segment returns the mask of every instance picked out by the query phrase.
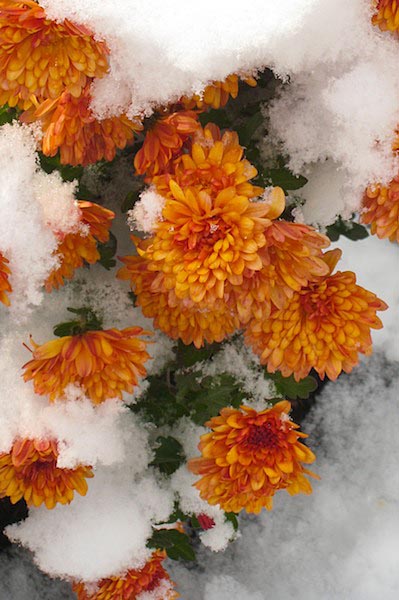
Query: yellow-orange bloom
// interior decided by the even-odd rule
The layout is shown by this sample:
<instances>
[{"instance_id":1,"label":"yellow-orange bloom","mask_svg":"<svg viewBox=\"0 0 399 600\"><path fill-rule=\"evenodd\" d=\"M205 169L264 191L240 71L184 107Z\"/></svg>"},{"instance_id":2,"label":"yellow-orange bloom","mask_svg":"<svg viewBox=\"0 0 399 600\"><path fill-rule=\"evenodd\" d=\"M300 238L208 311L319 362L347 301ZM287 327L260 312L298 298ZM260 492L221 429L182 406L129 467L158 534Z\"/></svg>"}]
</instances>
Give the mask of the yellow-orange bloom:
<instances>
[{"instance_id":1,"label":"yellow-orange bloom","mask_svg":"<svg viewBox=\"0 0 399 600\"><path fill-rule=\"evenodd\" d=\"M382 31L390 30L388 31L399 32L399 5L397 0L374 0L376 11L372 18L372 23L379 26Z\"/></svg>"},{"instance_id":2,"label":"yellow-orange bloom","mask_svg":"<svg viewBox=\"0 0 399 600\"><path fill-rule=\"evenodd\" d=\"M146 175L148 182L154 176L163 173L167 171L171 160L179 154L183 145L189 136L197 130L199 126L197 113L190 111L180 111L169 114L154 121L153 125L146 132L142 148L136 154L134 160L134 166L138 174L142 175Z\"/></svg>"},{"instance_id":3,"label":"yellow-orange bloom","mask_svg":"<svg viewBox=\"0 0 399 600\"><path fill-rule=\"evenodd\" d=\"M251 319L246 331L246 341L260 357L262 363L267 365L268 372L280 370L284 377L293 374L297 381L307 376L313 367L323 380L325 374L334 381L342 371L349 373L359 361L359 353L370 354L372 350L370 328L378 329L383 326L375 312L387 309L387 305L374 294L357 285L355 274L349 271L331 274L341 255L341 250L333 250L324 255L330 274L294 293L282 309L272 308L269 318Z\"/></svg>"},{"instance_id":4,"label":"yellow-orange bloom","mask_svg":"<svg viewBox=\"0 0 399 600\"><path fill-rule=\"evenodd\" d=\"M94 404L98 404L109 398L122 398L123 391L131 393L138 382L138 377L147 375L143 364L149 359L146 347L147 342L137 336L148 333L137 327L131 327L122 330L114 329L91 331L76 335L57 338L42 345L34 344L33 358L23 366L25 381L32 380L36 394L49 395L50 401L62 397L65 387L70 383L80 385L84 391Z\"/></svg>"},{"instance_id":5,"label":"yellow-orange bloom","mask_svg":"<svg viewBox=\"0 0 399 600\"><path fill-rule=\"evenodd\" d=\"M279 188L274 188L266 202L251 202L245 195L238 195L234 187L226 188L213 197L206 191L193 188L182 189L172 179L169 186L174 199L166 201L162 214L163 219L158 223L155 234L144 251L138 246L138 253L149 261L149 270L164 272L163 291L173 290L178 298L188 298L195 302L214 302L217 298L224 299L226 283L236 286L242 285L244 271L258 271L263 267L259 251L266 245L265 229L270 224L277 206L280 206L284 192Z\"/></svg>"},{"instance_id":6,"label":"yellow-orange bloom","mask_svg":"<svg viewBox=\"0 0 399 600\"><path fill-rule=\"evenodd\" d=\"M172 178L181 188L192 187L197 187L206 191L211 194L216 194L227 187L235 187L237 194L252 198L260 195L264 190L260 187L252 185L249 180L257 176L257 170L243 156L243 149L239 144L238 133L231 131L226 131L222 136L219 128L213 124L208 124L204 129L200 128L193 136L193 143L188 153L179 155L172 164L169 172L153 178L152 182L157 188L158 192L168 198L173 198L169 185Z\"/></svg>"},{"instance_id":7,"label":"yellow-orange bloom","mask_svg":"<svg viewBox=\"0 0 399 600\"><path fill-rule=\"evenodd\" d=\"M78 600L134 600L145 592L152 592L161 586L163 593L163 600L174 600L179 597L167 572L163 567L162 562L166 557L166 553L162 551L155 551L142 569L130 569L124 575L111 577L100 580L94 585L86 586L83 582L75 583L72 588L77 595Z\"/></svg>"},{"instance_id":8,"label":"yellow-orange bloom","mask_svg":"<svg viewBox=\"0 0 399 600\"><path fill-rule=\"evenodd\" d=\"M52 509L58 503L67 504L73 500L75 490L81 495L85 495L88 489L86 479L94 476L91 467L80 465L73 469L61 468L57 467L58 450L56 441L52 440L26 439L16 439L9 453L0 453L0 497L8 496L13 504L24 498L28 505L33 505L37 507L44 503L48 509Z\"/></svg>"},{"instance_id":9,"label":"yellow-orange bloom","mask_svg":"<svg viewBox=\"0 0 399 600\"><path fill-rule=\"evenodd\" d=\"M97 204L86 201L78 201L81 216L80 223L83 229L67 234L57 234L60 240L59 245L55 253L59 259L60 265L51 272L45 283L46 292L51 292L53 288L57 289L64 284L64 279L71 279L76 269L83 266L84 262L91 264L95 263L101 258L97 248L97 242L105 243L109 238L109 229L115 214L111 211Z\"/></svg>"},{"instance_id":10,"label":"yellow-orange bloom","mask_svg":"<svg viewBox=\"0 0 399 600\"><path fill-rule=\"evenodd\" d=\"M7 266L9 261L5 258L0 251L0 301L7 306L11 305L8 297L7 292L11 292L12 288L9 282L8 278L11 272L8 266Z\"/></svg>"},{"instance_id":11,"label":"yellow-orange bloom","mask_svg":"<svg viewBox=\"0 0 399 600\"><path fill-rule=\"evenodd\" d=\"M264 508L271 510L275 492L284 488L291 496L300 493L311 494L312 487L305 475L314 475L300 463L312 463L316 456L298 440L308 435L297 431L298 426L287 417L292 405L286 400L277 403L273 407L260 412L246 406L241 406L241 410L223 408L218 416L205 423L212 431L201 436L199 447L202 457L189 460L189 470L202 477L195 485L199 490L202 498L212 505L218 504L224 511L236 513L243 509L250 513L258 513Z\"/></svg>"},{"instance_id":12,"label":"yellow-orange bloom","mask_svg":"<svg viewBox=\"0 0 399 600\"><path fill-rule=\"evenodd\" d=\"M205 87L203 94L200 95L196 94L191 97L184 96L181 101L185 108L196 108L203 110L209 107L211 108L218 109L226 105L231 96L234 100L237 97L239 89L239 78L237 74L232 74L222 81L215 81ZM254 88L257 84L256 80L252 77L248 76L241 77L246 83Z\"/></svg>"},{"instance_id":13,"label":"yellow-orange bloom","mask_svg":"<svg viewBox=\"0 0 399 600\"><path fill-rule=\"evenodd\" d=\"M118 271L118 278L128 280L136 297L136 304L141 307L144 316L154 319L154 325L173 339L180 339L187 345L193 343L198 349L206 343L221 342L226 336L235 332L241 326L238 316L224 300L218 299L210 306L205 302L196 303L187 298L183 299L177 298L173 291L162 291L164 275L162 273L158 274L148 270L148 263L145 259L135 256L129 256L121 259L126 265Z\"/></svg>"},{"instance_id":14,"label":"yellow-orange bloom","mask_svg":"<svg viewBox=\"0 0 399 600\"><path fill-rule=\"evenodd\" d=\"M66 20L58 22L47 19L44 9L32 0L0 0L0 105L7 103L11 106L17 105L24 110L47 98L56 99L66 88L73 97L79 97L88 80L94 77L102 77L108 70L108 50L105 43L95 40L91 31L84 26Z\"/></svg>"},{"instance_id":15,"label":"yellow-orange bloom","mask_svg":"<svg viewBox=\"0 0 399 600\"><path fill-rule=\"evenodd\" d=\"M388 238L393 242L395 241L399 243L399 175L391 181L387 187L380 185L371 186L367 188L363 197L363 210L361 214L361 220L366 224L371 225L371 233L377 235L380 239Z\"/></svg>"},{"instance_id":16,"label":"yellow-orange bloom","mask_svg":"<svg viewBox=\"0 0 399 600\"><path fill-rule=\"evenodd\" d=\"M123 149L134 136L134 132L142 129L141 123L129 120L126 116L112 117L99 120L95 118L89 106L91 100L89 84L82 91L80 97L75 97L67 90L54 100L46 100L37 107L23 113L21 120L25 122L30 122L40 120L43 129L42 152L48 156L55 156L59 150L61 164L80 165L88 165L104 159L111 162L115 156L117 149Z\"/></svg>"}]
</instances>

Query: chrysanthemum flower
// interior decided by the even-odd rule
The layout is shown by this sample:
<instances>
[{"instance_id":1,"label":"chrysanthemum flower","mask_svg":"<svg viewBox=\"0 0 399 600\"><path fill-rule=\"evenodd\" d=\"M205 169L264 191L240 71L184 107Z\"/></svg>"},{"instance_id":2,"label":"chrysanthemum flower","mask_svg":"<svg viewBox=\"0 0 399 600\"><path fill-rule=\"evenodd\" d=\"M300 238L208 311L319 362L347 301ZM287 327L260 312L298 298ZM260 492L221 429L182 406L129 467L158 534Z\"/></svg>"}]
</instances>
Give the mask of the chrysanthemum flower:
<instances>
[{"instance_id":1,"label":"chrysanthemum flower","mask_svg":"<svg viewBox=\"0 0 399 600\"><path fill-rule=\"evenodd\" d=\"M102 77L108 70L108 50L105 43L95 40L91 31L84 26L66 20L58 22L47 19L44 9L34 1L0 0L0 105L7 103L11 106L18 105L21 109L26 109L36 102L49 98L56 99L66 88L73 97L79 97L88 80L94 77Z\"/></svg>"},{"instance_id":2,"label":"chrysanthemum flower","mask_svg":"<svg viewBox=\"0 0 399 600\"><path fill-rule=\"evenodd\" d=\"M0 301L7 306L11 305L7 293L13 291L9 282L8 278L11 272L8 266L7 266L9 261L5 258L0 251Z\"/></svg>"},{"instance_id":3,"label":"chrysanthemum flower","mask_svg":"<svg viewBox=\"0 0 399 600\"><path fill-rule=\"evenodd\" d=\"M377 235L380 239L389 238L392 242L397 241L399 244L399 176L393 179L387 187L380 185L371 186L367 188L363 197L363 211L360 217L364 223L371 225L371 233Z\"/></svg>"},{"instance_id":4,"label":"chrysanthemum flower","mask_svg":"<svg viewBox=\"0 0 399 600\"><path fill-rule=\"evenodd\" d=\"M226 131L222 136L219 128L213 124L208 124L205 128L197 130L193 136L193 143L188 153L179 155L171 165L170 172L153 178L152 182L156 187L158 192L167 198L173 198L169 185L172 178L181 188L196 187L207 191L211 194L216 194L227 187L235 187L237 194L252 198L260 195L264 190L260 187L252 185L249 180L257 176L257 170L243 156L243 149L239 144L238 133L231 131Z\"/></svg>"},{"instance_id":5,"label":"chrysanthemum flower","mask_svg":"<svg viewBox=\"0 0 399 600\"><path fill-rule=\"evenodd\" d=\"M328 275L294 293L282 309L272 308L269 318L251 320L246 331L246 341L260 357L262 363L267 365L268 372L280 370L284 377L293 374L297 381L307 376L313 367L323 380L325 374L334 381L342 371L349 373L359 361L359 353L369 355L372 350L370 328L378 329L383 326L375 312L387 309L387 305L374 294L357 285L355 274L349 271L331 274L341 255L340 249L325 253L324 258L329 268Z\"/></svg>"},{"instance_id":6,"label":"chrysanthemum flower","mask_svg":"<svg viewBox=\"0 0 399 600\"><path fill-rule=\"evenodd\" d=\"M215 196L211 196L207 191L194 188L181 188L172 180L169 186L174 199L166 201L162 214L163 219L159 223L151 242L144 251L138 246L138 253L149 261L149 269L164 273L164 291L173 290L178 298L188 298L195 302L214 302L217 298L224 299L226 283L237 286L242 284L244 271L258 271L263 267L259 252L266 244L265 230L271 222L276 206L281 204L281 197L285 197L281 188L274 188L266 202L251 202L246 196L238 195L234 187L225 188Z\"/></svg>"},{"instance_id":7,"label":"chrysanthemum flower","mask_svg":"<svg viewBox=\"0 0 399 600\"><path fill-rule=\"evenodd\" d=\"M90 330L77 335L60 337L41 345L34 344L33 358L23 366L25 381L33 380L34 387L36 394L49 395L51 402L62 396L66 386L71 383L80 385L95 405L109 398L122 398L123 391L131 393L138 382L138 377L147 375L143 364L149 359L146 347L147 342L137 336L148 333L137 327L131 327L122 330L112 329L94 331Z\"/></svg>"},{"instance_id":8,"label":"chrysanthemum flower","mask_svg":"<svg viewBox=\"0 0 399 600\"><path fill-rule=\"evenodd\" d=\"M91 264L95 263L101 258L97 248L97 242L105 243L109 238L109 229L115 214L111 211L101 206L91 202L85 201L78 201L81 216L80 223L81 227L78 231L65 234L57 234L60 240L59 246L55 252L61 264L54 270L50 274L45 284L46 291L50 293L53 288L57 289L64 284L64 279L71 279L76 269L83 266L84 262Z\"/></svg>"},{"instance_id":9,"label":"chrysanthemum flower","mask_svg":"<svg viewBox=\"0 0 399 600\"><path fill-rule=\"evenodd\" d=\"M196 94L191 97L184 96L181 100L181 102L185 108L190 109L196 108L203 110L209 107L211 108L218 109L226 105L230 97L234 99L237 97L239 89L239 78L237 74L232 74L222 81L215 81L206 87L201 95ZM246 83L254 88L257 84L256 80L252 77L248 76L241 77Z\"/></svg>"},{"instance_id":10,"label":"chrysanthemum flower","mask_svg":"<svg viewBox=\"0 0 399 600\"><path fill-rule=\"evenodd\" d=\"M161 587L163 595L161 600L174 600L179 597L174 588L174 583L171 581L167 572L162 565L162 561L167 557L164 551L155 551L148 562L140 570L132 569L128 570L124 575L106 578L88 586L81 582L73 584L73 589L77 595L78 600L134 600L140 596L143 592L154 592Z\"/></svg>"},{"instance_id":11,"label":"chrysanthemum flower","mask_svg":"<svg viewBox=\"0 0 399 600\"><path fill-rule=\"evenodd\" d=\"M147 130L142 148L136 154L134 160L134 165L137 173L141 175L145 174L148 181L155 175L166 172L170 161L179 154L185 141L199 126L197 113L190 111L180 111L169 114L154 121L151 127Z\"/></svg>"},{"instance_id":12,"label":"chrysanthemum flower","mask_svg":"<svg viewBox=\"0 0 399 600\"><path fill-rule=\"evenodd\" d=\"M386 31L387 30L397 32L399 31L399 3L395 0L375 0L376 9L376 13L372 16L372 23L379 26L382 31Z\"/></svg>"},{"instance_id":13,"label":"chrysanthemum flower","mask_svg":"<svg viewBox=\"0 0 399 600\"><path fill-rule=\"evenodd\" d=\"M58 503L67 504L73 500L75 490L81 495L85 495L88 489L86 479L94 476L90 466L79 465L73 469L61 468L57 467L58 450L56 441L52 440L26 439L16 439L9 453L0 453L0 497L8 496L13 504L24 498L28 505L33 505L37 507L44 503L48 509L52 509Z\"/></svg>"},{"instance_id":14,"label":"chrysanthemum flower","mask_svg":"<svg viewBox=\"0 0 399 600\"><path fill-rule=\"evenodd\" d=\"M42 152L48 156L55 156L59 150L61 164L80 165L88 165L104 159L110 162L115 156L116 150L125 148L128 142L133 139L134 132L142 130L142 125L137 121L131 121L124 115L97 120L89 107L91 99L89 84L82 91L80 96L76 98L67 90L54 100L46 100L37 107L23 113L21 120L25 122L30 122L40 120L43 129Z\"/></svg>"},{"instance_id":15,"label":"chrysanthemum flower","mask_svg":"<svg viewBox=\"0 0 399 600\"><path fill-rule=\"evenodd\" d=\"M224 300L218 299L210 306L205 302L194 302L187 298L183 299L177 298L173 290L164 292L164 275L155 273L148 269L148 261L140 257L134 256L129 256L121 259L126 265L118 271L118 278L128 280L136 297L136 304L141 307L144 316L154 319L154 326L162 331L175 340L180 339L187 345L193 343L198 349L206 343L221 342L226 336L235 332L241 326L238 316Z\"/></svg>"},{"instance_id":16,"label":"chrysanthemum flower","mask_svg":"<svg viewBox=\"0 0 399 600\"><path fill-rule=\"evenodd\" d=\"M288 416L291 406L288 401L280 401L271 408L259 412L246 406L241 406L241 410L223 408L218 416L205 423L212 431L201 436L199 447L202 457L189 460L189 470L202 477L195 485L199 490L202 498L212 505L218 505L227 512L238 512L243 509L250 513L258 513L264 508L271 510L275 492L284 488L291 496L300 493L311 494L312 487L305 475L314 475L300 463L312 463L315 459L314 453L297 440L308 436L296 430L300 427L290 420Z\"/></svg>"}]
</instances>

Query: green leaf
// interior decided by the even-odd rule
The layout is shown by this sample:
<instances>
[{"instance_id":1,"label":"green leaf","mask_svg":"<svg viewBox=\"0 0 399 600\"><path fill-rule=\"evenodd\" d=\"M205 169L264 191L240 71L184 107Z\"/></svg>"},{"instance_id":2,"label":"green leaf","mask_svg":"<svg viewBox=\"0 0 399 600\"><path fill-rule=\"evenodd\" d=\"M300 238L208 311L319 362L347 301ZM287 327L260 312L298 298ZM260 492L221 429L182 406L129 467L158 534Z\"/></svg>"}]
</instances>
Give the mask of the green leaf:
<instances>
[{"instance_id":1,"label":"green leaf","mask_svg":"<svg viewBox=\"0 0 399 600\"><path fill-rule=\"evenodd\" d=\"M82 176L85 169L81 166L61 165L59 154L53 157L47 156L40 152L39 153L40 165L45 172L49 174L56 170L59 172L61 176L64 181L68 181L79 180Z\"/></svg>"},{"instance_id":2,"label":"green leaf","mask_svg":"<svg viewBox=\"0 0 399 600\"><path fill-rule=\"evenodd\" d=\"M54 335L61 337L72 335L78 335L90 330L101 330L102 326L102 322L90 307L84 307L77 309L68 307L67 310L72 313L78 315L78 319L60 323L53 328Z\"/></svg>"},{"instance_id":3,"label":"green leaf","mask_svg":"<svg viewBox=\"0 0 399 600\"><path fill-rule=\"evenodd\" d=\"M185 533L182 533L175 529L161 529L157 530L154 530L152 537L147 542L147 547L161 549L165 549L168 557L174 560L177 560L181 559L191 561L196 560L196 555L188 537Z\"/></svg>"},{"instance_id":4,"label":"green leaf","mask_svg":"<svg viewBox=\"0 0 399 600\"><path fill-rule=\"evenodd\" d=\"M141 190L132 190L127 193L127 194L121 205L121 213L125 213L129 210L131 210L138 199L140 194Z\"/></svg>"},{"instance_id":5,"label":"green leaf","mask_svg":"<svg viewBox=\"0 0 399 600\"><path fill-rule=\"evenodd\" d=\"M194 344L186 345L179 339L177 349L177 358L178 364L184 367L192 367L195 363L207 360L213 356L220 348L220 344L215 343L211 344L205 343L205 346L199 349L194 346Z\"/></svg>"},{"instance_id":6,"label":"green leaf","mask_svg":"<svg viewBox=\"0 0 399 600\"><path fill-rule=\"evenodd\" d=\"M274 186L279 186L286 191L295 190L302 188L308 181L305 177L301 175L297 176L293 174L286 168L276 168L267 170L261 172L261 175L265 181Z\"/></svg>"},{"instance_id":7,"label":"green leaf","mask_svg":"<svg viewBox=\"0 0 399 600\"><path fill-rule=\"evenodd\" d=\"M137 404L129 405L129 407L133 412L141 414L145 420L153 423L159 426L168 425L172 425L180 418L184 416L189 416L189 408L177 399L174 385L168 381L168 372L156 376L150 376L146 378L149 384L145 394L139 400Z\"/></svg>"},{"instance_id":8,"label":"green leaf","mask_svg":"<svg viewBox=\"0 0 399 600\"><path fill-rule=\"evenodd\" d=\"M235 531L237 531L239 526L237 517L236 513L232 512L228 513L225 513L225 517L227 521L231 522Z\"/></svg>"},{"instance_id":9,"label":"green leaf","mask_svg":"<svg viewBox=\"0 0 399 600\"><path fill-rule=\"evenodd\" d=\"M253 136L262 124L264 122L264 118L260 111L258 111L246 120L244 124L239 128L237 132L239 136L240 144L245 147L249 146Z\"/></svg>"},{"instance_id":10,"label":"green leaf","mask_svg":"<svg viewBox=\"0 0 399 600\"><path fill-rule=\"evenodd\" d=\"M114 257L117 249L117 240L115 236L110 232L109 240L104 243L96 245L100 255L100 260L98 261L105 269L109 270L116 265L116 260L112 257Z\"/></svg>"},{"instance_id":11,"label":"green leaf","mask_svg":"<svg viewBox=\"0 0 399 600\"><path fill-rule=\"evenodd\" d=\"M202 127L209 123L213 123L217 125L222 129L228 129L231 125L231 121L225 109L210 109L209 111L201 113L199 116L199 120Z\"/></svg>"},{"instance_id":12,"label":"green leaf","mask_svg":"<svg viewBox=\"0 0 399 600\"><path fill-rule=\"evenodd\" d=\"M158 446L155 450L155 457L151 464L152 466L156 466L163 473L167 475L173 474L185 460L185 457L182 445L174 438L170 436L166 437L160 436L156 439Z\"/></svg>"},{"instance_id":13,"label":"green leaf","mask_svg":"<svg viewBox=\"0 0 399 600\"><path fill-rule=\"evenodd\" d=\"M359 240L368 237L368 232L367 228L363 226L358 223L351 221L344 221L340 216L336 222L326 228L326 233L331 241L337 241L341 235L342 235L353 241ZM354 215L351 217L354 218Z\"/></svg>"},{"instance_id":14,"label":"green leaf","mask_svg":"<svg viewBox=\"0 0 399 600\"><path fill-rule=\"evenodd\" d=\"M17 118L18 114L18 112L16 108L9 107L7 104L0 108L0 126L1 126L7 123L11 123L13 120Z\"/></svg>"},{"instance_id":15,"label":"green leaf","mask_svg":"<svg viewBox=\"0 0 399 600\"><path fill-rule=\"evenodd\" d=\"M318 384L315 378L311 376L308 376L298 382L297 383L292 375L284 378L280 372L276 372L276 373L268 375L274 383L278 392L285 398L294 400L298 398L303 399L307 399L311 393L317 390Z\"/></svg>"}]
</instances>

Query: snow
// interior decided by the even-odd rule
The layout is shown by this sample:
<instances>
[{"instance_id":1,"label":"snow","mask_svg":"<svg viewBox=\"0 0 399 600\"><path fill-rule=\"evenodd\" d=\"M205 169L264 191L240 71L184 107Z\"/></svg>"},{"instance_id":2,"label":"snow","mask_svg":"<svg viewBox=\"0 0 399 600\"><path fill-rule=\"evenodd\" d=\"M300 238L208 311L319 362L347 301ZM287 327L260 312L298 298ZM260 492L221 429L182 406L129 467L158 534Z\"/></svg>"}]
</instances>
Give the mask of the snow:
<instances>
[{"instance_id":1,"label":"snow","mask_svg":"<svg viewBox=\"0 0 399 600\"><path fill-rule=\"evenodd\" d=\"M161 220L163 207L165 203L165 199L160 195L154 189L150 187L141 194L138 202L136 202L134 208L128 212L128 224L131 230L139 229L145 233L152 233L158 221Z\"/></svg>"}]
</instances>

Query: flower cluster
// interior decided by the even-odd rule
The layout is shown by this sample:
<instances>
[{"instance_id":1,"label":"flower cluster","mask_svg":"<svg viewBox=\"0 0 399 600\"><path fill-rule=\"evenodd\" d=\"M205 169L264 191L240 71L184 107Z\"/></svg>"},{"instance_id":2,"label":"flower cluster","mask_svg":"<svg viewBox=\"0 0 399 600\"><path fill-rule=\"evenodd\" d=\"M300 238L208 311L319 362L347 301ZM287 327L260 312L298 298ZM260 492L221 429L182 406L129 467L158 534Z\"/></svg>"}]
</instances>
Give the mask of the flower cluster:
<instances>
[{"instance_id":1,"label":"flower cluster","mask_svg":"<svg viewBox=\"0 0 399 600\"><path fill-rule=\"evenodd\" d=\"M53 288L58 288L64 284L64 279L71 279L76 269L82 267L84 263L94 264L101 258L97 248L97 242L104 243L108 241L109 237L109 229L115 214L111 211L97 204L86 201L78 201L78 206L80 214L80 221L78 230L67 234L55 232L59 240L59 244L55 253L59 261L59 266L52 271L46 281L45 285L47 292L51 292Z\"/></svg>"},{"instance_id":2,"label":"flower cluster","mask_svg":"<svg viewBox=\"0 0 399 600\"><path fill-rule=\"evenodd\" d=\"M399 6L396 0L376 0L376 5L375 9L376 11L372 18L372 23L379 26L382 31L389 31L397 33L399 30Z\"/></svg>"},{"instance_id":3,"label":"flower cluster","mask_svg":"<svg viewBox=\"0 0 399 600\"><path fill-rule=\"evenodd\" d=\"M225 106L230 98L236 99L239 91L239 78L237 74L232 74L222 81L215 81L205 87L201 95L195 94L191 97L184 96L180 101L185 108L196 108L202 110L205 108L209 108L218 109ZM250 76L243 76L242 78L246 83L254 88L257 84L256 80Z\"/></svg>"},{"instance_id":4,"label":"flower cluster","mask_svg":"<svg viewBox=\"0 0 399 600\"><path fill-rule=\"evenodd\" d=\"M13 504L23 498L27 503L37 507L44 503L48 509L52 509L57 503L66 504L72 502L75 490L81 495L85 495L88 489L86 479L94 476L91 467L80 465L73 469L61 468L57 467L58 450L56 441L43 439L19 439L14 441L10 452L0 454L0 497L8 496Z\"/></svg>"},{"instance_id":5,"label":"flower cluster","mask_svg":"<svg viewBox=\"0 0 399 600\"><path fill-rule=\"evenodd\" d=\"M271 408L258 412L252 408L243 405L240 410L228 408L222 409L219 416L213 418L205 424L211 429L210 433L202 435L199 447L202 457L189 460L189 469L202 477L194 485L199 489L201 497L213 505L217 504L227 512L238 512L244 509L250 513L258 513L264 508L272 510L274 492L284 489L291 495L300 493L311 494L312 488L305 475L315 476L312 472L303 467L302 463L312 463L316 456L298 440L308 436L296 430L300 427L290 420L288 416L291 407L289 401L280 401Z\"/></svg>"},{"instance_id":6,"label":"flower cluster","mask_svg":"<svg viewBox=\"0 0 399 600\"><path fill-rule=\"evenodd\" d=\"M387 238L393 242L399 242L399 176L397 176L386 186L379 185L369 186L366 190L363 197L363 211L361 216L363 223L371 225L371 233L377 235L380 239Z\"/></svg>"},{"instance_id":7,"label":"flower cluster","mask_svg":"<svg viewBox=\"0 0 399 600\"><path fill-rule=\"evenodd\" d=\"M161 551L155 551L148 562L140 569L131 569L122 575L103 579L98 582L94 585L87 586L84 582L74 583L73 588L77 596L78 600L134 600L146 592L155 592L162 589L162 600L174 600L178 598L174 585L169 576L162 565L162 562L167 555Z\"/></svg>"}]
</instances>

